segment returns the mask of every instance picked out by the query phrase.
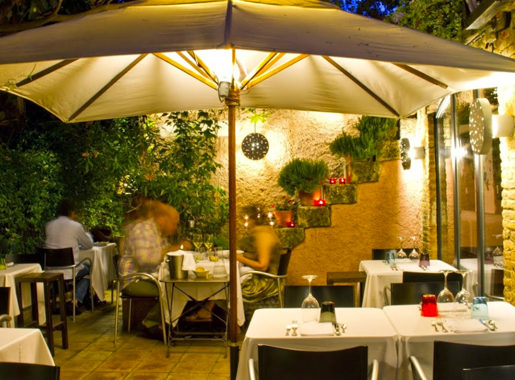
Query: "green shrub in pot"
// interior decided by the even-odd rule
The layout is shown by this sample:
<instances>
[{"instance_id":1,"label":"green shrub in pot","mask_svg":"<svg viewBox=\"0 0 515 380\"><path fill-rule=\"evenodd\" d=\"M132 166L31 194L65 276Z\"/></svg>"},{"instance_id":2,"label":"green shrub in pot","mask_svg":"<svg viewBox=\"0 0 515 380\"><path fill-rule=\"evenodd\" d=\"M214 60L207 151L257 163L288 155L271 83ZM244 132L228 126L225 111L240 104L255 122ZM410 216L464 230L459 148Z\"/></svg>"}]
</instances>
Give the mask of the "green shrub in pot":
<instances>
[{"instance_id":1,"label":"green shrub in pot","mask_svg":"<svg viewBox=\"0 0 515 380\"><path fill-rule=\"evenodd\" d=\"M327 164L321 160L299 159L293 159L282 168L279 174L278 183L287 194L293 195L298 191L302 191L306 193L312 193L321 187L321 183L329 176L329 169Z\"/></svg>"}]
</instances>

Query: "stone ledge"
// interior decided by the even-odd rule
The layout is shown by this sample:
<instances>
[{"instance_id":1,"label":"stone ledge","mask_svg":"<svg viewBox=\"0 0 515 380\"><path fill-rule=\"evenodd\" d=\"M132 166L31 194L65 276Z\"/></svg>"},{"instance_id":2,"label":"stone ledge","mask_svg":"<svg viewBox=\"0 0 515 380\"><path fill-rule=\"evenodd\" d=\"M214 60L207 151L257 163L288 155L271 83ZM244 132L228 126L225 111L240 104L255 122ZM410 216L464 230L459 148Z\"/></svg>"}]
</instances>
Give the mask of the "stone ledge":
<instances>
[{"instance_id":1,"label":"stone ledge","mask_svg":"<svg viewBox=\"0 0 515 380\"><path fill-rule=\"evenodd\" d=\"M331 224L331 208L327 206L319 207L300 206L297 212L298 222L298 226L306 228L313 227L329 227Z\"/></svg>"},{"instance_id":2,"label":"stone ledge","mask_svg":"<svg viewBox=\"0 0 515 380\"><path fill-rule=\"evenodd\" d=\"M287 227L283 228L275 228L275 230L280 239L283 249L292 249L303 241L305 238L304 228L297 228L299 227L292 228Z\"/></svg>"},{"instance_id":3,"label":"stone ledge","mask_svg":"<svg viewBox=\"0 0 515 380\"><path fill-rule=\"evenodd\" d=\"M380 177L382 167L380 162L374 161L352 161L351 163L352 183L357 184L361 183L374 182L378 182Z\"/></svg>"},{"instance_id":4,"label":"stone ledge","mask_svg":"<svg viewBox=\"0 0 515 380\"><path fill-rule=\"evenodd\" d=\"M351 184L347 185L335 184L325 184L323 189L325 198L327 204L353 204L357 203L357 189L356 185Z\"/></svg>"}]
</instances>

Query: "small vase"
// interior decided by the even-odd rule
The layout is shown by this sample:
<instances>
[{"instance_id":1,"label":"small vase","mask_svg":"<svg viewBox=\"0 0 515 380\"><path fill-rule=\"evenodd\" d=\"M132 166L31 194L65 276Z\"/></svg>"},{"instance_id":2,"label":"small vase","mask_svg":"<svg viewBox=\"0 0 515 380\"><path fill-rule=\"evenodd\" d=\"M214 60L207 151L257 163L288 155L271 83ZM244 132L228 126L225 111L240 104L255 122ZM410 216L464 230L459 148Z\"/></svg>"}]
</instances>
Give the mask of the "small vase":
<instances>
[{"instance_id":1,"label":"small vase","mask_svg":"<svg viewBox=\"0 0 515 380\"><path fill-rule=\"evenodd\" d=\"M292 221L293 214L293 210L283 210L281 211L274 211L274 214L276 219L276 223L278 227L286 227L288 223Z\"/></svg>"},{"instance_id":2,"label":"small vase","mask_svg":"<svg viewBox=\"0 0 515 380\"><path fill-rule=\"evenodd\" d=\"M312 206L314 205L313 201L321 198L321 189L318 189L311 193L306 193L302 191L299 191L299 197L300 203L304 206Z\"/></svg>"}]
</instances>

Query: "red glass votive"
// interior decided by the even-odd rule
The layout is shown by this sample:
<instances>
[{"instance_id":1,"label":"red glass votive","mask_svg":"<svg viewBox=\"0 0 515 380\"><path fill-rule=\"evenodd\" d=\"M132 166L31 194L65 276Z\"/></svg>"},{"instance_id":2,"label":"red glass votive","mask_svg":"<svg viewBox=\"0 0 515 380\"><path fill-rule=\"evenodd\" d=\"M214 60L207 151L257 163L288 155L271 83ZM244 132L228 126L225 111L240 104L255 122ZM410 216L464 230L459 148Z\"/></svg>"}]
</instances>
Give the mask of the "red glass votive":
<instances>
[{"instance_id":1,"label":"red glass votive","mask_svg":"<svg viewBox=\"0 0 515 380\"><path fill-rule=\"evenodd\" d=\"M317 206L324 206L326 205L326 201L323 199L315 199L313 202L314 205Z\"/></svg>"},{"instance_id":2,"label":"red glass votive","mask_svg":"<svg viewBox=\"0 0 515 380\"><path fill-rule=\"evenodd\" d=\"M330 178L329 181L330 184L335 184L336 182L336 178Z\"/></svg>"},{"instance_id":3,"label":"red glass votive","mask_svg":"<svg viewBox=\"0 0 515 380\"><path fill-rule=\"evenodd\" d=\"M339 183L341 184L345 184L346 183L346 179L344 177L340 177L339 179Z\"/></svg>"},{"instance_id":4,"label":"red glass votive","mask_svg":"<svg viewBox=\"0 0 515 380\"><path fill-rule=\"evenodd\" d=\"M421 316L428 317L434 317L438 316L437 301L436 296L432 294L427 294L422 296Z\"/></svg>"},{"instance_id":5,"label":"red glass votive","mask_svg":"<svg viewBox=\"0 0 515 380\"><path fill-rule=\"evenodd\" d=\"M295 228L295 222L291 221L286 223L287 227L293 228L294 226Z\"/></svg>"}]
</instances>

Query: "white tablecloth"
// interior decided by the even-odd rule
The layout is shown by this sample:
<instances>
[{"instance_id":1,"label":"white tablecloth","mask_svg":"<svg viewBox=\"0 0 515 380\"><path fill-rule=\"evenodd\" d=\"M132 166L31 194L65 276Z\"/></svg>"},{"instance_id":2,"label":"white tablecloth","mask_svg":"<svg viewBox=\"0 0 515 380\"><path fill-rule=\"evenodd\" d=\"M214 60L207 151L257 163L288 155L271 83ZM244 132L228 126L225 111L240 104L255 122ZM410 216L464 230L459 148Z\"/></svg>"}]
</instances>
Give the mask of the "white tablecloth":
<instances>
[{"instance_id":1,"label":"white tablecloth","mask_svg":"<svg viewBox=\"0 0 515 380\"><path fill-rule=\"evenodd\" d=\"M80 260L87 258L92 260L91 278L92 286L100 301L105 301L104 293L108 288L110 282L116 278L115 268L113 262L113 257L117 252L117 247L115 243L110 243L104 246L95 246L91 249L87 250L80 250L79 255Z\"/></svg>"},{"instance_id":2,"label":"white tablecloth","mask_svg":"<svg viewBox=\"0 0 515 380\"><path fill-rule=\"evenodd\" d=\"M55 366L54 361L41 332L39 329L11 328L0 328L0 362L15 362L37 364Z\"/></svg>"},{"instance_id":3,"label":"white tablecloth","mask_svg":"<svg viewBox=\"0 0 515 380\"><path fill-rule=\"evenodd\" d=\"M411 369L409 365L409 356L414 355L419 360L428 379L432 379L433 347L435 340L468 344L485 345L515 345L515 307L505 302L489 302L488 305L490 318L494 320L499 329L495 331L460 333L451 333L436 332L430 322L435 318L421 317L418 305L386 306L383 310L399 335L398 350L399 364L398 379L411 380Z\"/></svg>"},{"instance_id":4,"label":"white tablecloth","mask_svg":"<svg viewBox=\"0 0 515 380\"><path fill-rule=\"evenodd\" d=\"M296 319L302 325L301 308L274 308L256 310L251 321L242 346L237 375L237 380L249 380L248 365L249 358L253 358L257 367L258 355L258 345L263 344L292 349L318 351L328 351L349 348L364 345L368 346L369 366L375 358L380 364L380 379L394 379L396 375L397 359L396 344L398 339L397 334L382 310L369 308L336 308L337 322L347 324L346 332L338 336L291 336L286 336L286 326Z\"/></svg>"},{"instance_id":5,"label":"white tablecloth","mask_svg":"<svg viewBox=\"0 0 515 380\"><path fill-rule=\"evenodd\" d=\"M189 282L184 282L176 283L176 286L196 300L202 300L210 296L222 288L223 284L214 282L195 281L195 274L191 271L189 273ZM180 316L189 298L179 291L175 290L171 313L172 321ZM237 323L241 326L245 323L245 319L241 289L241 284L239 281L239 265L237 265L237 306ZM169 279L169 274L168 263L163 262L159 274L159 281ZM207 260L202 260L195 265L198 267L202 267L207 270L212 274L213 272L214 262ZM210 299L214 300L225 300L225 292L221 291ZM228 274L229 272L229 260L223 260ZM167 314L167 321L169 324L169 317ZM170 289L167 291L170 293Z\"/></svg>"},{"instance_id":6,"label":"white tablecloth","mask_svg":"<svg viewBox=\"0 0 515 380\"><path fill-rule=\"evenodd\" d=\"M10 308L9 315L14 318L16 316L20 314L19 305L15 287L15 277L20 275L32 273L38 273L42 272L41 265L34 263L27 264L17 264L4 270L0 270L0 286L5 287L11 287ZM38 300L40 323L46 322L43 290L42 285L38 283ZM22 289L23 305L31 305L30 289L28 284L23 284Z\"/></svg>"},{"instance_id":7,"label":"white tablecloth","mask_svg":"<svg viewBox=\"0 0 515 380\"><path fill-rule=\"evenodd\" d=\"M364 292L363 303L363 307L372 307L381 308L385 306L384 293L384 288L392 283L402 283L402 271L416 272L438 272L445 269L450 270L457 270L454 267L440 260L431 260L428 270L424 271L418 266L418 262L412 262L407 259L397 260L397 266L399 270L393 270L381 260L365 260L360 262L359 271L365 271L367 275Z\"/></svg>"}]
</instances>

